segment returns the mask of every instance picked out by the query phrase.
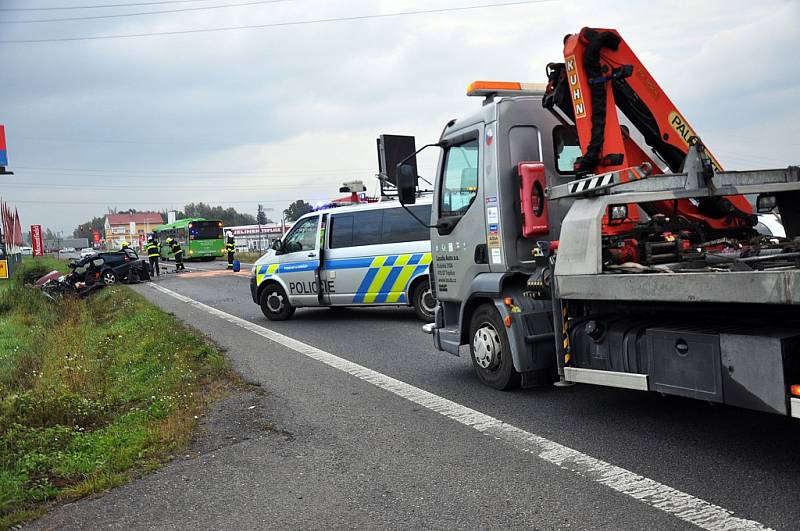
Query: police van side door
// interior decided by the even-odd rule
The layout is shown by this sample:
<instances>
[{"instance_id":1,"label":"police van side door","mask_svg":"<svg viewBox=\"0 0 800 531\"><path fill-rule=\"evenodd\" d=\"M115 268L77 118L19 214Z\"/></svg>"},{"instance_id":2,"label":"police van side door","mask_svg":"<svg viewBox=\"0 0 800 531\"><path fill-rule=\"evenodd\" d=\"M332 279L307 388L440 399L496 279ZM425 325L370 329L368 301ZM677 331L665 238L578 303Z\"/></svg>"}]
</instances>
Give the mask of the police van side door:
<instances>
[{"instance_id":1,"label":"police van side door","mask_svg":"<svg viewBox=\"0 0 800 531\"><path fill-rule=\"evenodd\" d=\"M282 253L279 257L278 276L285 286L291 302L297 306L314 306L318 305L316 278L320 260L320 215L315 215L303 218L296 223L284 239Z\"/></svg>"},{"instance_id":2,"label":"police van side door","mask_svg":"<svg viewBox=\"0 0 800 531\"><path fill-rule=\"evenodd\" d=\"M329 302L334 305L357 305L370 303L367 299L369 289L378 271L378 263L385 259L385 250L381 244L380 237L384 209L371 208L357 211L335 212L330 215L328 246L323 267L323 283L330 294Z\"/></svg>"}]
</instances>

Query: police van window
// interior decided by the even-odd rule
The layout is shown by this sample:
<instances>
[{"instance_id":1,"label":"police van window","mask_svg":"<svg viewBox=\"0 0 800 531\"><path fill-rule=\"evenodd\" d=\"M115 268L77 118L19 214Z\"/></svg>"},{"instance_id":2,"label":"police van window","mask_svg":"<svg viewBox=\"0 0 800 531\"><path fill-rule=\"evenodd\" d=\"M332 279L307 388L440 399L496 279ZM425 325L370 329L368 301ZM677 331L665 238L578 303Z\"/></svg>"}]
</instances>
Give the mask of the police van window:
<instances>
[{"instance_id":1,"label":"police van window","mask_svg":"<svg viewBox=\"0 0 800 531\"><path fill-rule=\"evenodd\" d=\"M353 246L373 245L381 243L380 237L383 214L383 209L378 210L367 210L352 213L354 217L353 224Z\"/></svg>"},{"instance_id":2,"label":"police van window","mask_svg":"<svg viewBox=\"0 0 800 531\"><path fill-rule=\"evenodd\" d=\"M556 166L559 174L573 174L575 161L582 156L580 145L576 129L574 127L560 126L556 126L553 131L554 151L556 158Z\"/></svg>"},{"instance_id":3,"label":"police van window","mask_svg":"<svg viewBox=\"0 0 800 531\"><path fill-rule=\"evenodd\" d=\"M450 147L447 151L445 163L442 189L440 199L440 217L460 216L464 214L475 199L478 189L478 152L479 146L477 138L459 145Z\"/></svg>"},{"instance_id":4,"label":"police van window","mask_svg":"<svg viewBox=\"0 0 800 531\"><path fill-rule=\"evenodd\" d=\"M330 248L336 248L349 247L353 245L353 224L354 216L351 214L338 214L331 217L330 232Z\"/></svg>"},{"instance_id":5,"label":"police van window","mask_svg":"<svg viewBox=\"0 0 800 531\"><path fill-rule=\"evenodd\" d=\"M291 231L287 236L284 245L287 252L294 252L312 250L316 249L317 240L318 216L314 216L305 219L295 224Z\"/></svg>"},{"instance_id":6,"label":"police van window","mask_svg":"<svg viewBox=\"0 0 800 531\"><path fill-rule=\"evenodd\" d=\"M509 144L510 160L512 167L516 170L517 165L521 162L533 162L542 160L539 151L539 133L537 128L532 126L515 126L510 129L508 134Z\"/></svg>"},{"instance_id":7,"label":"police van window","mask_svg":"<svg viewBox=\"0 0 800 531\"><path fill-rule=\"evenodd\" d=\"M395 243L417 241L422 241L430 239L430 230L421 224L402 208L391 208L384 211L381 239L382 243ZM429 225L431 214L431 205L419 205L410 207L411 212L424 222Z\"/></svg>"}]
</instances>

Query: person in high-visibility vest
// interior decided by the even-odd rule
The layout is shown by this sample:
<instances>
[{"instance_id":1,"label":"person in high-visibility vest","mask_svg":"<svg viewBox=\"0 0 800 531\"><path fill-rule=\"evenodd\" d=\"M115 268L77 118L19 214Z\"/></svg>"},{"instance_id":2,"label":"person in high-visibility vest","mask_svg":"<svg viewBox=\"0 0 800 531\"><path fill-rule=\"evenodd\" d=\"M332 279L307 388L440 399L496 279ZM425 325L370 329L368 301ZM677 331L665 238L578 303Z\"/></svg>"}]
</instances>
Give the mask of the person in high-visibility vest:
<instances>
[{"instance_id":1,"label":"person in high-visibility vest","mask_svg":"<svg viewBox=\"0 0 800 531\"><path fill-rule=\"evenodd\" d=\"M235 245L235 240L232 232L228 230L227 237L227 242L225 245L225 249L227 253L227 269L232 270L233 266L234 253L236 252Z\"/></svg>"},{"instance_id":2,"label":"person in high-visibility vest","mask_svg":"<svg viewBox=\"0 0 800 531\"><path fill-rule=\"evenodd\" d=\"M176 272L185 270L185 267L183 263L183 250L179 242L173 238L169 238L167 242L170 246L170 252L174 255L176 263Z\"/></svg>"},{"instance_id":3,"label":"person in high-visibility vest","mask_svg":"<svg viewBox=\"0 0 800 531\"><path fill-rule=\"evenodd\" d=\"M155 237L151 237L145 248L148 256L151 273L157 275L155 276L160 276L159 260L160 256L160 252L161 244L156 241Z\"/></svg>"},{"instance_id":4,"label":"person in high-visibility vest","mask_svg":"<svg viewBox=\"0 0 800 531\"><path fill-rule=\"evenodd\" d=\"M122 250L123 250L129 247L128 241L122 240L120 244Z\"/></svg>"}]
</instances>

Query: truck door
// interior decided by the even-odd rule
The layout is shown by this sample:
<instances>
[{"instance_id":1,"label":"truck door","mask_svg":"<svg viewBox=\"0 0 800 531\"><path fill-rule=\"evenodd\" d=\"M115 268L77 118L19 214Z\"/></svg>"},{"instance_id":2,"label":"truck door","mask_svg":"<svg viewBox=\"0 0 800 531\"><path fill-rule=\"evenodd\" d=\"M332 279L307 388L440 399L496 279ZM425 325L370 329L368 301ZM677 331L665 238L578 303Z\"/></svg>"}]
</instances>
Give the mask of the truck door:
<instances>
[{"instance_id":1,"label":"truck door","mask_svg":"<svg viewBox=\"0 0 800 531\"><path fill-rule=\"evenodd\" d=\"M440 158L438 196L434 198L433 218L440 227L432 231L433 270L436 286L436 295L440 300L461 302L473 278L480 272L489 271L489 263L492 258L492 252L499 252L499 246L487 246L487 222L492 223L496 235L499 214L496 197L484 197L482 165L487 164L484 153L489 151L484 144L484 124L478 124L472 128L449 138ZM487 135L486 142L492 143Z\"/></svg>"},{"instance_id":2,"label":"truck door","mask_svg":"<svg viewBox=\"0 0 800 531\"><path fill-rule=\"evenodd\" d=\"M284 252L279 257L278 277L283 281L292 304L299 306L318 306L317 280L320 261L320 215L303 218L294 225L283 241Z\"/></svg>"}]
</instances>

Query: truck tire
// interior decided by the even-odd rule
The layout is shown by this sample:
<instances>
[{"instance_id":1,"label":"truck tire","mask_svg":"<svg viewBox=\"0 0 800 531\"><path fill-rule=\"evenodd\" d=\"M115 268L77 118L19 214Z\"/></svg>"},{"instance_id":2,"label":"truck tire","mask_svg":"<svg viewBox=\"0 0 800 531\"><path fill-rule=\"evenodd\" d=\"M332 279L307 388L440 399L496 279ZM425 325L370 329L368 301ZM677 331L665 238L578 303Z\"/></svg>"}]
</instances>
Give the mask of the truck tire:
<instances>
[{"instance_id":1,"label":"truck tire","mask_svg":"<svg viewBox=\"0 0 800 531\"><path fill-rule=\"evenodd\" d=\"M417 316L420 320L427 322L434 322L434 313L436 305L436 300L433 296L431 289L429 279L424 279L416 284L411 294L411 301Z\"/></svg>"},{"instance_id":2,"label":"truck tire","mask_svg":"<svg viewBox=\"0 0 800 531\"><path fill-rule=\"evenodd\" d=\"M491 304L486 303L478 307L473 314L470 325L470 352L472 363L478 377L484 384L499 390L511 389L519 385L520 375L514 368L511 356L511 350L505 327L497 309Z\"/></svg>"},{"instance_id":3,"label":"truck tire","mask_svg":"<svg viewBox=\"0 0 800 531\"><path fill-rule=\"evenodd\" d=\"M272 321L281 321L289 319L295 313L295 308L289 301L284 289L278 284L272 283L265 287L260 296L259 301L262 312L266 318Z\"/></svg>"}]
</instances>

